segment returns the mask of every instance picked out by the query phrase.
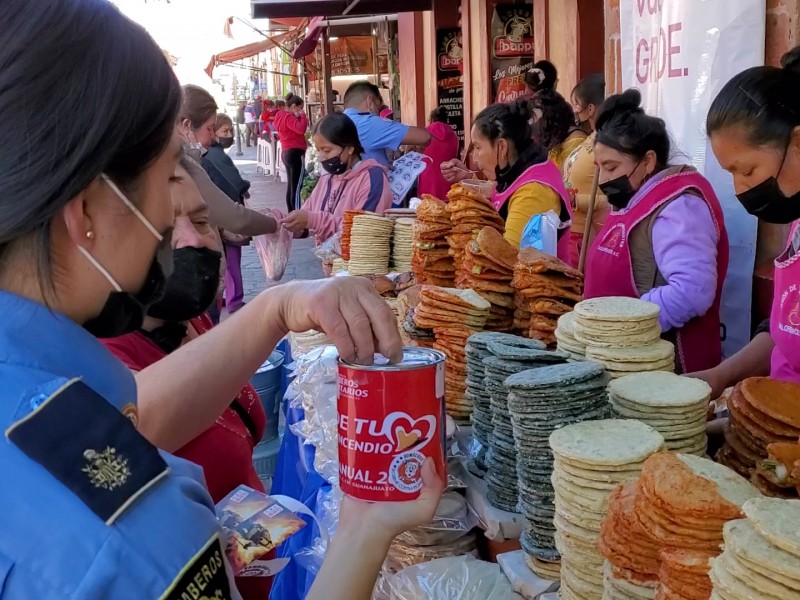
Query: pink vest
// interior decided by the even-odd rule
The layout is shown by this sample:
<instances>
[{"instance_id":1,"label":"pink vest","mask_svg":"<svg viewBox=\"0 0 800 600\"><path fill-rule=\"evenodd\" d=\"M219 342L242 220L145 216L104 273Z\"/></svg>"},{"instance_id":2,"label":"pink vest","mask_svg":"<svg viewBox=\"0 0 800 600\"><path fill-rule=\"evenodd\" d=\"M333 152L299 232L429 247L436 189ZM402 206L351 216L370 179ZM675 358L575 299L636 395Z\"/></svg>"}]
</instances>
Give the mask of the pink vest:
<instances>
[{"instance_id":1,"label":"pink vest","mask_svg":"<svg viewBox=\"0 0 800 600\"><path fill-rule=\"evenodd\" d=\"M559 232L559 239L557 249L558 258L565 262L569 261L569 243L568 226L572 218L572 210L568 193L564 184L562 174L556 165L551 160L533 165L523 172L508 189L501 193L496 191L492 194L491 201L497 211L505 217L503 210L510 198L524 185L534 183L547 186L557 193L561 201L561 212L559 216L563 227Z\"/></svg>"},{"instance_id":2,"label":"pink vest","mask_svg":"<svg viewBox=\"0 0 800 600\"><path fill-rule=\"evenodd\" d=\"M588 299L599 297L618 296L639 298L639 294L634 278L628 239L634 228L661 207L690 190L696 190L709 208L718 234L717 253L717 289L713 305L706 314L692 319L676 332L676 349L681 371L687 373L708 369L718 365L722 358L720 311L721 294L728 266L729 246L721 207L713 189L706 179L693 171L666 176L650 188L634 207L626 211L609 214L602 229L594 241L587 256L584 297Z\"/></svg>"},{"instance_id":3,"label":"pink vest","mask_svg":"<svg viewBox=\"0 0 800 600\"><path fill-rule=\"evenodd\" d=\"M790 232L789 241L785 250L775 261L774 286L774 296L770 322L770 333L775 344L771 361L771 377L800 383L800 252L794 253L792 247L792 241L798 228L798 222L795 222Z\"/></svg>"}]
</instances>

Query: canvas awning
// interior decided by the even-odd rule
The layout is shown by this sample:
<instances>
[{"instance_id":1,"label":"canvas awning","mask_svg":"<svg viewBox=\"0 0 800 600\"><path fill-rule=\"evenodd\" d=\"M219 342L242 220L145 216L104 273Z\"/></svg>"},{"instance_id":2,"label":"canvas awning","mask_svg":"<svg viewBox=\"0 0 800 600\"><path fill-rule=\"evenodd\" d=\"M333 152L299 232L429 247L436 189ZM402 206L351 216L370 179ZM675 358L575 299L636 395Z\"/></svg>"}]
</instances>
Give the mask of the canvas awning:
<instances>
[{"instance_id":1,"label":"canvas awning","mask_svg":"<svg viewBox=\"0 0 800 600\"><path fill-rule=\"evenodd\" d=\"M317 16L334 17L342 16L349 6L353 5L347 16L375 16L400 12L406 12L427 11L432 9L432 0L405 0L401 3L391 2L384 0L361 0L356 3L352 0L305 0L301 2L291 2L284 0L251 0L252 15L253 19L266 18L284 21L292 18Z\"/></svg>"},{"instance_id":2,"label":"canvas awning","mask_svg":"<svg viewBox=\"0 0 800 600\"><path fill-rule=\"evenodd\" d=\"M205 70L209 77L213 77L213 70L217 66L234 62L256 55L286 43L298 35L298 31L295 30L271 36L263 40L221 52L212 56Z\"/></svg>"}]
</instances>

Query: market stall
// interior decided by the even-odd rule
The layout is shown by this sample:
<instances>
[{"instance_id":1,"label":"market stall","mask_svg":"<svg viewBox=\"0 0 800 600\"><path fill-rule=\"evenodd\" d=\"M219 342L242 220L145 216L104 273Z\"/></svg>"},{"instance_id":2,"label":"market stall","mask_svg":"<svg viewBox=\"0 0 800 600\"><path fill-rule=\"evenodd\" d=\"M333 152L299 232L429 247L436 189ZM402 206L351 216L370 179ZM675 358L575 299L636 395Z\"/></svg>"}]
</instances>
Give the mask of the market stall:
<instances>
[{"instance_id":1,"label":"market stall","mask_svg":"<svg viewBox=\"0 0 800 600\"><path fill-rule=\"evenodd\" d=\"M800 597L800 528L779 522L774 515L800 516L800 414L796 409L800 386L764 378L747 379L724 399L713 399L707 383L675 374L675 347L662 338L657 305L631 298L581 299L583 275L552 256L530 248L518 251L502 238L503 229L480 190L454 186L447 201L425 196L413 209L377 215L355 211L345 215L336 276L367 276L394 311L406 345L437 353L445 359L436 393L447 416L445 443L448 486L433 522L396 538L372 596L377 600L473 598L549 598L555 590L560 599L648 599L681 600ZM287 394L290 457L300 458L295 489L333 535L341 492L341 412L337 413L337 363L334 349L319 335L295 358L295 380ZM280 574L301 597L326 551L322 537L310 527L305 539L295 535L295 566ZM708 455L706 427L709 414L731 415L716 463ZM401 431L412 448L426 436L421 431Z\"/></svg>"}]
</instances>

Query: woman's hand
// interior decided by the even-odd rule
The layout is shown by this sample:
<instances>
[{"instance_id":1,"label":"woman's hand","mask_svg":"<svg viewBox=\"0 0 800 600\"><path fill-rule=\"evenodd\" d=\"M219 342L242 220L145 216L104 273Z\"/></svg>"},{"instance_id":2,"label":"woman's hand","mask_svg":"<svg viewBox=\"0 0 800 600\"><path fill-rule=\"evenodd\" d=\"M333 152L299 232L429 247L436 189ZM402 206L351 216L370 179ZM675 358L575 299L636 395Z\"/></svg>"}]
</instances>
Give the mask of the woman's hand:
<instances>
[{"instance_id":1,"label":"woman's hand","mask_svg":"<svg viewBox=\"0 0 800 600\"><path fill-rule=\"evenodd\" d=\"M342 501L339 527L349 530L360 529L374 536L376 546L389 545L396 536L408 530L431 522L434 516L445 486L435 469L432 459L427 458L423 464L421 471L423 486L417 499L403 502L377 502L373 503L360 501L345 495Z\"/></svg>"},{"instance_id":2,"label":"woman's hand","mask_svg":"<svg viewBox=\"0 0 800 600\"><path fill-rule=\"evenodd\" d=\"M466 179L470 179L474 177L473 173L469 171L464 163L457 159L452 160L441 163L440 168L443 176L448 183L454 184Z\"/></svg>"},{"instance_id":3,"label":"woman's hand","mask_svg":"<svg viewBox=\"0 0 800 600\"><path fill-rule=\"evenodd\" d=\"M296 210L280 220L280 224L293 233L296 233L308 229L308 212L303 210Z\"/></svg>"},{"instance_id":4,"label":"woman's hand","mask_svg":"<svg viewBox=\"0 0 800 600\"><path fill-rule=\"evenodd\" d=\"M712 390L711 397L712 400L719 398L728 386L728 379L719 366L714 368L703 371L688 374L687 376L690 377L700 379L708 383Z\"/></svg>"},{"instance_id":5,"label":"woman's hand","mask_svg":"<svg viewBox=\"0 0 800 600\"><path fill-rule=\"evenodd\" d=\"M377 293L368 279L357 277L342 277L324 280L292 282L274 289L283 293L279 306L279 316L285 329L296 332L303 332L313 329L324 331L335 345L343 359L361 364L372 364L376 351L394 362L402 359L402 344L395 317L388 305Z\"/></svg>"}]
</instances>

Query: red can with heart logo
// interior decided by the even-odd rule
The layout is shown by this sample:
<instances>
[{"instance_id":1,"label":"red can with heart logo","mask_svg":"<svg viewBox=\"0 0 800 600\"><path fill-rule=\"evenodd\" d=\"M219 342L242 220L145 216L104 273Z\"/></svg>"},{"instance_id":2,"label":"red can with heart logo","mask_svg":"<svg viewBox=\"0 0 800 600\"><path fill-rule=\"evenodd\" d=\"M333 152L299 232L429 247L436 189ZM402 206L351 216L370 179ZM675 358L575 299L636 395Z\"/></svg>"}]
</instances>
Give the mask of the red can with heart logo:
<instances>
[{"instance_id":1,"label":"red can with heart logo","mask_svg":"<svg viewBox=\"0 0 800 600\"><path fill-rule=\"evenodd\" d=\"M339 361L338 425L339 484L343 492L354 498L367 501L406 501L416 499L422 486L421 469L424 459L431 457L440 476L445 481L444 353L424 348L406 347L402 362L391 364L383 357L377 357L374 365L366 366Z\"/></svg>"}]
</instances>

